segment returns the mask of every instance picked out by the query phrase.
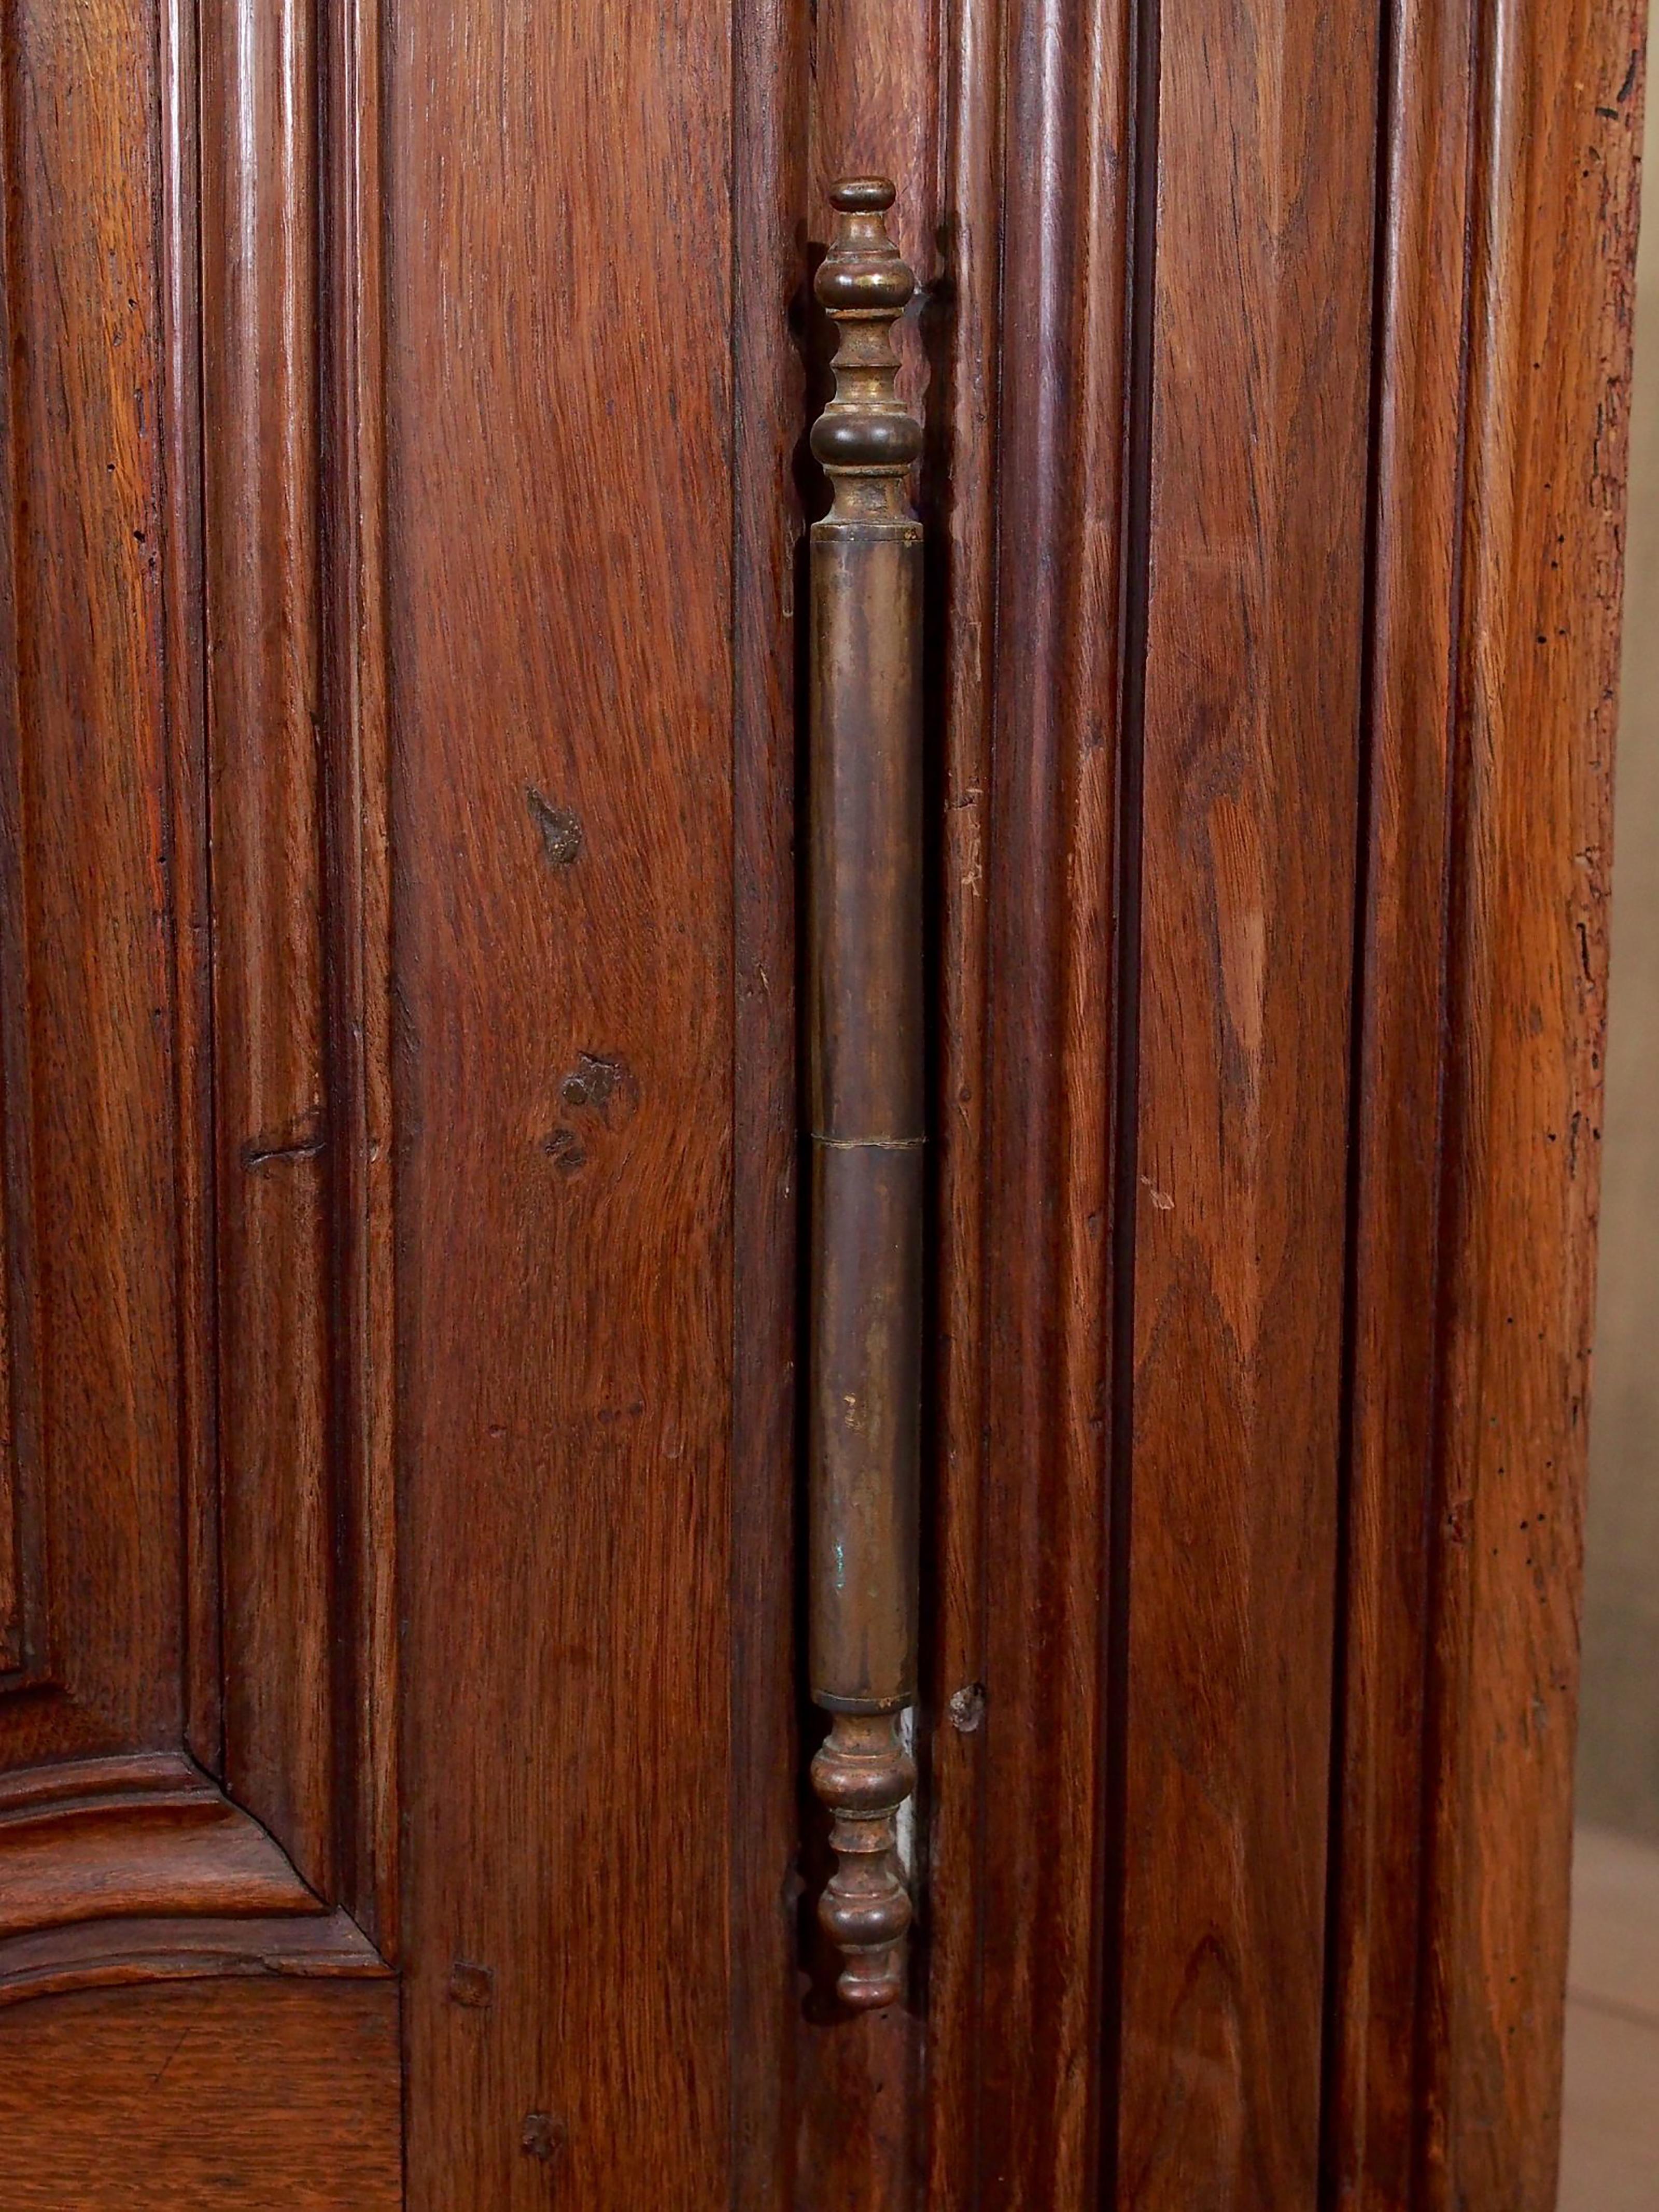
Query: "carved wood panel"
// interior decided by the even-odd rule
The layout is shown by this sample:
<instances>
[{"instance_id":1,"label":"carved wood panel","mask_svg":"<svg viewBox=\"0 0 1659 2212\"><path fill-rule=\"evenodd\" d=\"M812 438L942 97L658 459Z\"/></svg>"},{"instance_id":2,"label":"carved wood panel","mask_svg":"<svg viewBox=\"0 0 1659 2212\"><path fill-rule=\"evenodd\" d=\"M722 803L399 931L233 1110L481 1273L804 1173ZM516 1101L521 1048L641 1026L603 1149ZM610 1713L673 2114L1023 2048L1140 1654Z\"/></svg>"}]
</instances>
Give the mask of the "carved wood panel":
<instances>
[{"instance_id":1,"label":"carved wood panel","mask_svg":"<svg viewBox=\"0 0 1659 2212\"><path fill-rule=\"evenodd\" d=\"M0 701L0 1995L223 1972L291 1955L307 1972L384 1976L368 1929L389 1925L384 1805L366 1817L390 1731L359 1653L356 1623L386 1619L390 1498L371 1529L345 1495L368 1455L346 1439L343 1407L362 1401L362 1361L333 1349L327 1318L362 1242L343 1233L350 1125L323 1161L323 1036L340 1023L342 1068L367 1057L349 981L325 1000L323 926L363 933L362 888L327 899L330 854L361 837L359 810L316 746L328 638L321 625L320 307L314 255L272 281L225 228L288 236L296 183L323 125L302 40L259 46L247 11L206 9L198 58L193 10L161 0L103 6L94 64L64 12L26 4L9 21L3 56L4 356L0 435L4 699ZM287 1064L297 1115L319 1108L301 1166L317 1182L294 1242L276 1185ZM338 799L351 828L332 840L325 810ZM236 119L264 97L275 104L250 133ZM227 301L218 281L234 269L252 286ZM272 384L272 362L295 364L299 387Z\"/></svg>"},{"instance_id":2,"label":"carved wood panel","mask_svg":"<svg viewBox=\"0 0 1659 2212\"><path fill-rule=\"evenodd\" d=\"M501 0L15 0L0 54L0 2104L86 2025L114 2114L165 2019L270 2034L325 2140L343 2144L334 2202L397 2202L398 2079L407 2069L409 2201L1546 2211L1551 2178L1626 302L1622 288L1639 104L1634 7L1393 0L1382 15L1191 0L708 0L687 14ZM854 2019L814 1929L824 1832L803 1706L796 1569L799 1191L798 714L805 525L824 502L803 441L826 368L810 292L834 175L891 173L896 236L922 283L898 334L899 390L925 424L930 1370L918 1814L905 2000ZM0 2191L88 2154L0 2134ZM269 2128L244 2048L203 2063Z\"/></svg>"}]
</instances>

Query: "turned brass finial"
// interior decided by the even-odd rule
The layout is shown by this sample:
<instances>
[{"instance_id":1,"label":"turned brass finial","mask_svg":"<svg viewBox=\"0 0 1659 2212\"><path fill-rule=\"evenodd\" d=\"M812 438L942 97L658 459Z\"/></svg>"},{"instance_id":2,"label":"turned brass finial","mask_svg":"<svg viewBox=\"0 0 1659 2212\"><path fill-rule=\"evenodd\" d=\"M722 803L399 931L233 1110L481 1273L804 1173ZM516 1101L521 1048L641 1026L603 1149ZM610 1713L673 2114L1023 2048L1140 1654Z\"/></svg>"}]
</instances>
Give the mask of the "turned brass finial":
<instances>
[{"instance_id":1,"label":"turned brass finial","mask_svg":"<svg viewBox=\"0 0 1659 2212\"><path fill-rule=\"evenodd\" d=\"M899 360L892 342L892 329L915 294L915 278L887 231L884 215L895 198L895 186L884 178L842 179L829 193L838 216L835 236L815 280L816 296L838 326L839 343L833 363L836 394L811 428L811 447L832 479L836 514L910 514L902 479L921 449L921 427L896 396L894 386Z\"/></svg>"}]
</instances>

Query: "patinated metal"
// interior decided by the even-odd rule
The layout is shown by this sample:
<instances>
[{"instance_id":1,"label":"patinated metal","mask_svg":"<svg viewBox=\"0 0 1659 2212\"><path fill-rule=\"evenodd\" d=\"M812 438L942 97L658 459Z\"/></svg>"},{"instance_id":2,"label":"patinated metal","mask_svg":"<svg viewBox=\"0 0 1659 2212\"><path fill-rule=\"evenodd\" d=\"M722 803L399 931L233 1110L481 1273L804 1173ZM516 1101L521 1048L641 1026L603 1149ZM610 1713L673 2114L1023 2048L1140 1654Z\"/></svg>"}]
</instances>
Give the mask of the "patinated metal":
<instances>
[{"instance_id":1,"label":"patinated metal","mask_svg":"<svg viewBox=\"0 0 1659 2212\"><path fill-rule=\"evenodd\" d=\"M845 1957L839 1992L854 2007L879 2007L901 1996L910 1904L897 1859L897 1814L915 1779L901 1735L901 1717L915 1698L924 1109L922 999L921 652L922 532L908 500L906 477L921 448L921 427L896 395L892 326L913 295L914 280L884 228L895 188L884 179L860 178L832 188L839 223L815 289L839 330L835 396L813 428L811 443L834 489L831 511L811 528L809 927L811 1185L810 1672L812 1696L834 1718L813 1767L814 1785L831 1812L838 1868L821 1899L820 1917Z\"/></svg>"}]
</instances>

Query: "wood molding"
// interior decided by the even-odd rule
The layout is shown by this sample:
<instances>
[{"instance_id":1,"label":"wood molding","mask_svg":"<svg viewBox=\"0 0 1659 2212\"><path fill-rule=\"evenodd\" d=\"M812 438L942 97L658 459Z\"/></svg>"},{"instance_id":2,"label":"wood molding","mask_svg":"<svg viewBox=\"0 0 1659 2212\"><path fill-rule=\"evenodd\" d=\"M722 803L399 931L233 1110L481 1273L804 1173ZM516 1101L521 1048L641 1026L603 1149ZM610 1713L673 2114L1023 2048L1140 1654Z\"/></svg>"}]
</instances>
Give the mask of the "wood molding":
<instances>
[{"instance_id":1,"label":"wood molding","mask_svg":"<svg viewBox=\"0 0 1659 2212\"><path fill-rule=\"evenodd\" d=\"M751 2212L794 2197L798 2078L796 1979L799 1757L794 1641L797 1589L778 1563L795 1557L796 1493L781 1471L797 1467L797 1273L800 1182L797 1163L796 686L805 593L797 582L796 447L802 434L799 357L779 336L790 331L805 278L798 228L806 204L807 21L799 0L737 0L734 15L732 262L732 587L737 614L732 672L733 974L733 1152L744 1166L732 1184L732 1498L729 1600L737 1634L730 1679L731 2126L733 2208Z\"/></svg>"},{"instance_id":2,"label":"wood molding","mask_svg":"<svg viewBox=\"0 0 1659 2212\"><path fill-rule=\"evenodd\" d=\"M346 1915L331 1912L270 1837L188 1758L167 1753L87 1760L30 1770L0 1779L0 2004L64 1989L228 1972L385 1972L386 1969L372 1946Z\"/></svg>"},{"instance_id":3,"label":"wood molding","mask_svg":"<svg viewBox=\"0 0 1659 2212\"><path fill-rule=\"evenodd\" d=\"M389 1978L392 1972L349 1915L295 1907L270 1916L126 1916L71 1923L0 1940L0 2007L82 1990L183 1980L270 1976L312 1978Z\"/></svg>"},{"instance_id":4,"label":"wood molding","mask_svg":"<svg viewBox=\"0 0 1659 2212\"><path fill-rule=\"evenodd\" d=\"M0 1782L0 1939L76 1922L136 1915L270 1913L322 1909L269 1837L186 1759L164 1753L72 1763L15 1774Z\"/></svg>"},{"instance_id":5,"label":"wood molding","mask_svg":"<svg viewBox=\"0 0 1659 2212\"><path fill-rule=\"evenodd\" d=\"M27 1237L21 1206L27 1201L27 1024L22 1018L24 965L21 867L9 866L0 877L0 1686L9 1686L23 1674L33 1644L28 1614L39 1613L40 1597L25 1523L24 1455L20 1447L16 1368L21 1351L27 1375L27 1335L18 1343L23 1313L15 1291L27 1280ZM5 744L0 753L0 839L8 855L21 854L21 700L19 677L15 526L7 529L0 606L0 665L7 671L3 702ZM0 106L0 232L7 282L0 287L0 349L8 365L14 361L11 299L13 174L12 103L8 96ZM0 378L0 515L15 517L15 375L9 366Z\"/></svg>"},{"instance_id":6,"label":"wood molding","mask_svg":"<svg viewBox=\"0 0 1659 2212\"><path fill-rule=\"evenodd\" d=\"M1362 945L1353 1394L1327 2133L1327 2180L1346 2205L1547 2211L1555 2203L1587 1400L1605 994L1607 814L1616 692L1644 9L1408 0L1394 18L1383 239L1366 912Z\"/></svg>"},{"instance_id":7,"label":"wood molding","mask_svg":"<svg viewBox=\"0 0 1659 2212\"><path fill-rule=\"evenodd\" d=\"M330 1449L330 1145L324 925L319 472L318 31L313 0L283 0L269 9L221 0L201 9L203 359L207 720L213 919L218 1384L226 1781L321 1887L331 1887L338 1868L333 1807L337 1698L331 1659L333 1534Z\"/></svg>"},{"instance_id":8,"label":"wood molding","mask_svg":"<svg viewBox=\"0 0 1659 2212\"><path fill-rule=\"evenodd\" d=\"M325 11L303 0L263 15L228 1L201 10L204 504L202 558L207 629L206 754L211 849L214 1273L193 1294L207 1303L216 1376L219 1540L199 1548L222 1584L222 1769L227 1788L273 1832L311 1881L395 1947L397 1912L390 910L386 693L379 9L367 3Z\"/></svg>"},{"instance_id":9,"label":"wood molding","mask_svg":"<svg viewBox=\"0 0 1659 2212\"><path fill-rule=\"evenodd\" d=\"M979 2190L1012 2209L1085 2201L1098 2158L1104 1717L1099 1687L1108 1578L1115 960L1126 445L1133 16L1115 0L1072 9L1054 0L1011 0L1003 15L1002 342L995 440L999 515L996 636L984 885L988 939L981 1542L983 1855L980 1869Z\"/></svg>"},{"instance_id":10,"label":"wood molding","mask_svg":"<svg viewBox=\"0 0 1659 2212\"><path fill-rule=\"evenodd\" d=\"M986 1747L985 1488L986 1162L989 929L987 889L997 625L1003 140L1003 0L956 0L939 9L939 283L922 314L930 375L918 496L930 551L924 695L929 779L930 1001L935 1007L929 1123L933 1364L926 1411L924 1519L933 1565L923 1583L922 1698L917 1722L923 1850L915 1901L928 1997L930 2045L922 2118L923 2202L949 2208L971 2204L977 2188L981 1996L980 1929Z\"/></svg>"},{"instance_id":11,"label":"wood molding","mask_svg":"<svg viewBox=\"0 0 1659 2212\"><path fill-rule=\"evenodd\" d=\"M393 1000L386 575L385 309L382 267L381 9L378 0L350 0L327 11L323 80L324 223L321 380L327 467L322 489L325 859L332 1234L331 1438L338 1577L332 1596L337 1662L340 1895L389 1958L398 1950L398 1757L397 1725L396 1360L393 1215L395 1137L392 1078Z\"/></svg>"},{"instance_id":12,"label":"wood molding","mask_svg":"<svg viewBox=\"0 0 1659 2212\"><path fill-rule=\"evenodd\" d=\"M159 151L158 251L161 346L157 413L161 439L164 496L161 568L167 761L167 838L172 952L178 1335L178 1399L185 1560L185 1740L189 1751L211 1772L223 1770L223 1650L219 1519L216 1301L211 882L207 789L202 425L198 9L194 0L158 0Z\"/></svg>"},{"instance_id":13,"label":"wood molding","mask_svg":"<svg viewBox=\"0 0 1659 2212\"><path fill-rule=\"evenodd\" d=\"M395 1934L387 1079L389 1014L380 532L378 227L374 12L331 20L330 115L351 123L325 157L304 23L285 46L233 5L199 11L175 0L122 16L132 53L99 68L85 99L55 89L80 67L59 15L27 7L4 54L5 262L0 635L15 681L0 710L0 821L11 856L0 891L0 1218L5 1254L0 1307L0 1771L16 1911L38 1916L54 1886L161 1923L263 1865L297 1911L349 1907L383 1941ZM151 1779L94 1814L40 1808L80 1789L81 1761L115 1758ZM280 1164L261 1134L289 1104L335 1117L325 1152ZM340 356L319 352L323 276L337 287ZM198 121L204 133L205 229L198 236ZM154 1776L186 1777L164 1817ZM323 484L324 435L350 456ZM325 250L307 241L317 206L330 214ZM60 216L70 202L95 209L89 228Z\"/></svg>"}]
</instances>

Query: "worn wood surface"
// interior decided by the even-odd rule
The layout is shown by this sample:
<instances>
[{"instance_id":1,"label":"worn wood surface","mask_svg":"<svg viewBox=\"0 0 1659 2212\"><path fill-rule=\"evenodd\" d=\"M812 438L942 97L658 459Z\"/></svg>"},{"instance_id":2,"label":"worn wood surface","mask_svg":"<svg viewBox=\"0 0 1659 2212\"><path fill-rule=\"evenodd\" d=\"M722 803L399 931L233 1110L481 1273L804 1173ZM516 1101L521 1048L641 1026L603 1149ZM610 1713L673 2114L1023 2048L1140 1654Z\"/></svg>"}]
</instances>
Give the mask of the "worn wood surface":
<instances>
[{"instance_id":1,"label":"worn wood surface","mask_svg":"<svg viewBox=\"0 0 1659 2212\"><path fill-rule=\"evenodd\" d=\"M1413 2201L1425 1799L1427 1638L1432 1528L1446 968L1444 934L1461 534L1468 204L1474 9L1411 0L1395 12L1383 102L1383 194L1377 283L1376 464L1358 985L1351 1395L1331 1900L1325 2179L1335 2203L1377 2211Z\"/></svg>"},{"instance_id":2,"label":"worn wood surface","mask_svg":"<svg viewBox=\"0 0 1659 2212\"><path fill-rule=\"evenodd\" d=\"M410 2201L898 2211L1186 2205L1546 2212L1552 2188L1634 132L1635 16L1620 8L1403 0L1337 15L1043 0L738 0L735 14L97 0L88 16L14 10L4 58L6 374L0 647L0 1098L7 1425L0 1445L0 2196L94 2206L115 2183L87 2147L124 2144L121 2202L397 2203L398 2000L377 1944L404 1972ZM802 446L824 371L805 286L828 234L822 185L856 168L896 174L897 234L921 276L900 386L926 426L912 492L927 524L930 1322L927 1522L912 1981L902 2003L855 2019L811 1930L826 1870L802 1724L796 857L797 535L824 495Z\"/></svg>"},{"instance_id":3,"label":"worn wood surface","mask_svg":"<svg viewBox=\"0 0 1659 2212\"><path fill-rule=\"evenodd\" d=\"M1431 1799L1427 1888L1420 2200L1428 2208L1492 2203L1542 2212L1555 2203L1586 1421L1605 1006L1608 811L1616 689L1643 22L1637 9L1576 6L1498 12L1481 63L1473 201L1469 383L1449 927L1449 1000L1434 1630L1431 1670Z\"/></svg>"},{"instance_id":4,"label":"worn wood surface","mask_svg":"<svg viewBox=\"0 0 1659 2212\"><path fill-rule=\"evenodd\" d=\"M226 1773L314 1882L333 1881L333 1686L331 1676L328 1346L329 1112L325 1103L318 476L316 27L309 0L261 10L234 1L203 12L203 391L212 434L204 441L209 771L212 855L219 1434L222 1523Z\"/></svg>"},{"instance_id":5,"label":"worn wood surface","mask_svg":"<svg viewBox=\"0 0 1659 2212\"><path fill-rule=\"evenodd\" d=\"M0 1778L0 1939L42 1929L125 1915L316 1913L319 1904L266 1832L187 1760L173 1754L153 1753L137 1757L64 1763Z\"/></svg>"},{"instance_id":6,"label":"worn wood surface","mask_svg":"<svg viewBox=\"0 0 1659 2212\"><path fill-rule=\"evenodd\" d=\"M918 1715L923 1850L917 1941L927 1994L930 2050L924 2079L922 2201L947 2207L970 2203L978 2166L978 2078L986 1628L983 1576L985 1235L988 921L986 868L995 667L1003 119L1000 9L994 0L969 0L945 14L941 24L939 283L922 322L931 372L918 499L930 532L923 699L927 764L927 896L932 1086L928 1101L932 1364L925 1430L922 1695Z\"/></svg>"},{"instance_id":7,"label":"worn wood surface","mask_svg":"<svg viewBox=\"0 0 1659 2212\"><path fill-rule=\"evenodd\" d=\"M979 2199L1030 2208L1085 2201L1094 2184L1100 2078L1103 1708L1100 1692L1108 1510L1114 871L1127 190L1128 16L1114 5L1073 11L1035 2L1006 13L1002 371L997 438L1000 489L996 671L986 892L991 982L985 1159L985 1469L980 1565L984 1611L983 1834L980 1910L983 1985L977 2032Z\"/></svg>"},{"instance_id":8,"label":"worn wood surface","mask_svg":"<svg viewBox=\"0 0 1659 2212\"><path fill-rule=\"evenodd\" d=\"M748 151L732 174L732 534L733 1115L732 1292L730 1746L731 2005L727 2045L734 2207L744 2212L793 2202L795 2193L799 1803L802 1767L794 1576L779 1565L795 1558L799 1223L796 892L797 453L803 434L802 366L793 339L805 276L799 228L806 198L807 18L793 0L743 0L734 15L734 137Z\"/></svg>"},{"instance_id":9,"label":"worn wood surface","mask_svg":"<svg viewBox=\"0 0 1659 2212\"><path fill-rule=\"evenodd\" d=\"M296 1910L291 1895L278 1911L222 1917L210 1912L118 1913L21 1933L0 1942L0 2005L21 2005L42 1996L180 1980L287 1975L313 1978L386 1978L391 1972L349 1915L307 1907Z\"/></svg>"},{"instance_id":10,"label":"worn wood surface","mask_svg":"<svg viewBox=\"0 0 1659 2212\"><path fill-rule=\"evenodd\" d=\"M100 1990L52 1997L0 2012L0 2197L17 2212L146 2212L212 2204L262 2212L278 2203L315 2212L391 2212L401 2203L397 1989L389 1980L340 1984L276 1978L183 1983L163 1989Z\"/></svg>"},{"instance_id":11,"label":"worn wood surface","mask_svg":"<svg viewBox=\"0 0 1659 2212\"><path fill-rule=\"evenodd\" d=\"M410 2205L652 2203L724 2204L730 2189L727 2081L732 1109L730 24L723 11L556 15L492 5L402 14L389 58L388 605L394 753L398 1269L404 1639L406 2018ZM457 1996L465 1968L488 2001Z\"/></svg>"},{"instance_id":12,"label":"worn wood surface","mask_svg":"<svg viewBox=\"0 0 1659 2212\"><path fill-rule=\"evenodd\" d=\"M24 1509L18 1561L26 1674L40 1686L0 1700L0 1759L8 1764L165 1741L179 1725L179 1547L153 1540L179 1517L172 1217L173 1128L159 562L161 465L155 402L159 336L153 198L154 25L148 8L110 3L93 10L100 66L85 71L82 25L46 5L13 11L3 52L7 337L4 555L9 679L0 701L0 811L7 846L0 945L12 1456Z\"/></svg>"},{"instance_id":13,"label":"worn wood surface","mask_svg":"<svg viewBox=\"0 0 1659 2212\"><path fill-rule=\"evenodd\" d=\"M1348 1096L1347 1033L1355 864L1376 52L1375 21L1358 5L1224 10L1218 21L1175 0L1161 9L1144 718L1139 872L1142 884L1124 1820L1121 2057L1109 2192L1138 2212L1208 2200L1252 2212L1312 2202L1316 2189L1337 1526Z\"/></svg>"},{"instance_id":14,"label":"worn wood surface","mask_svg":"<svg viewBox=\"0 0 1659 2212\"><path fill-rule=\"evenodd\" d=\"M330 1613L334 1636L337 1893L390 1960L398 1947L398 1838L396 1448L392 925L386 599L385 314L382 221L382 11L372 0L327 10L319 128L325 187L319 319L324 450L320 489L325 840L321 865L326 921L331 1258L330 1430L335 1549Z\"/></svg>"}]
</instances>

